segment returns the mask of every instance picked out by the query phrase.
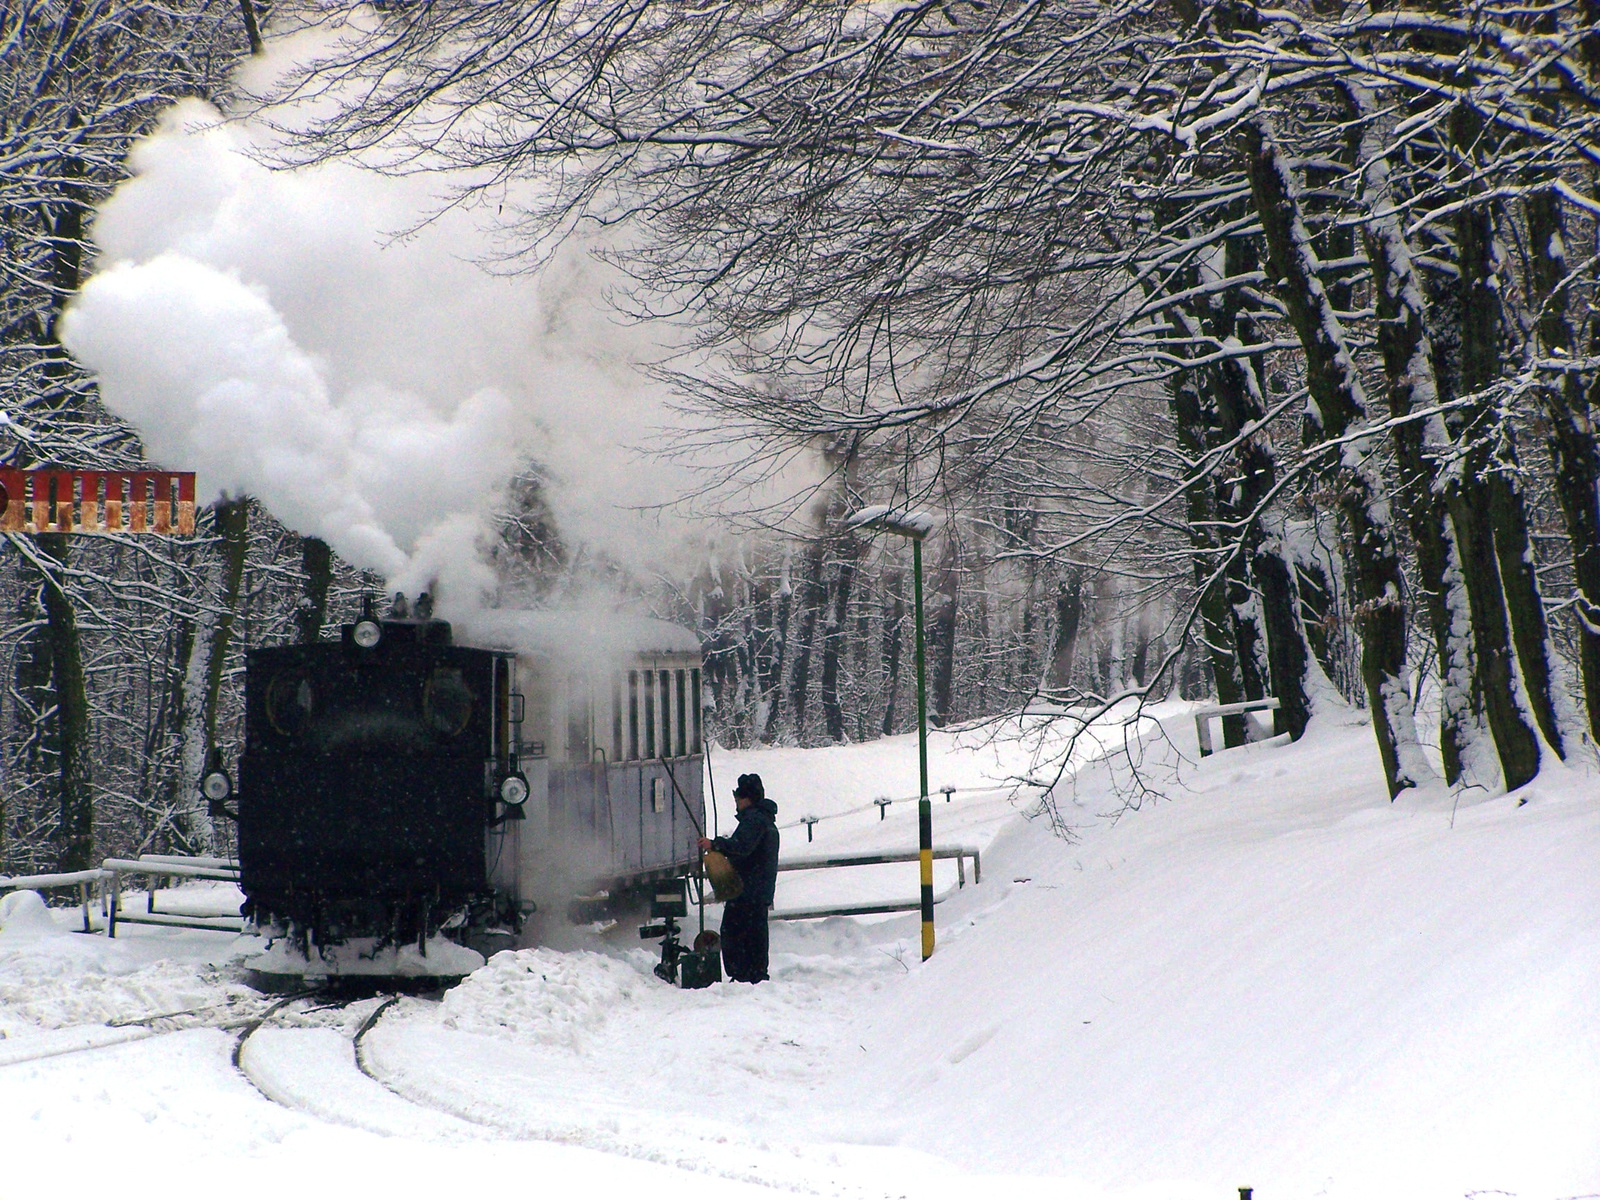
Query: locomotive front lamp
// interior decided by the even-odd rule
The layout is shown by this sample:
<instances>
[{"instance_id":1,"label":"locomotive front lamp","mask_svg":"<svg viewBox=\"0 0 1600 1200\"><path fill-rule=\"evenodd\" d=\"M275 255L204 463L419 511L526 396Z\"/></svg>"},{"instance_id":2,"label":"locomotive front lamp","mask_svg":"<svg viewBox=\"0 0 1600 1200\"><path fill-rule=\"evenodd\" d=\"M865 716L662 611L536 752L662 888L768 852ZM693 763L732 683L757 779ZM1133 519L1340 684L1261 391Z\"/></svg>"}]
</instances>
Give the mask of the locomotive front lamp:
<instances>
[{"instance_id":1,"label":"locomotive front lamp","mask_svg":"<svg viewBox=\"0 0 1600 1200\"><path fill-rule=\"evenodd\" d=\"M530 789L527 779L520 772L505 776L501 783L499 791L501 801L510 808L520 808L529 797Z\"/></svg>"},{"instance_id":2,"label":"locomotive front lamp","mask_svg":"<svg viewBox=\"0 0 1600 1200\"><path fill-rule=\"evenodd\" d=\"M376 620L364 619L359 621L354 625L351 636L355 644L361 649L370 650L378 644L382 637L381 625Z\"/></svg>"},{"instance_id":3,"label":"locomotive front lamp","mask_svg":"<svg viewBox=\"0 0 1600 1200\"><path fill-rule=\"evenodd\" d=\"M214 748L211 754L209 765L199 782L201 794L207 799L207 815L214 817L221 816L237 820L237 814L229 810L225 802L233 795L233 785L230 777L224 768L220 749Z\"/></svg>"},{"instance_id":4,"label":"locomotive front lamp","mask_svg":"<svg viewBox=\"0 0 1600 1200\"><path fill-rule=\"evenodd\" d=\"M875 505L858 510L845 521L846 529L894 534L911 540L913 551L915 606L915 654L917 681L920 791L919 796L919 833L922 934L922 958L929 959L934 948L931 812L928 781L922 543L936 528L936 517L926 512L894 509L886 505Z\"/></svg>"}]
</instances>

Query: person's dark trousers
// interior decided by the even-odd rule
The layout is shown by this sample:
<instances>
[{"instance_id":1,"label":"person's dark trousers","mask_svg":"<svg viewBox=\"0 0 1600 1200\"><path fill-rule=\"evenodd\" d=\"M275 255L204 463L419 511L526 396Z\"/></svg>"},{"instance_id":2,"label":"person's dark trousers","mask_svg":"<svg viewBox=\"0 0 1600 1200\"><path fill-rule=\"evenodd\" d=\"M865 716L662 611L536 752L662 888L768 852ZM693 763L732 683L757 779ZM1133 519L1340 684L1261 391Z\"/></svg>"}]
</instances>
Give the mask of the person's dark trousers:
<instances>
[{"instance_id":1,"label":"person's dark trousers","mask_svg":"<svg viewBox=\"0 0 1600 1200\"><path fill-rule=\"evenodd\" d=\"M755 983L768 979L768 924L765 906L734 901L727 904L724 911L720 934L724 969L730 980Z\"/></svg>"}]
</instances>

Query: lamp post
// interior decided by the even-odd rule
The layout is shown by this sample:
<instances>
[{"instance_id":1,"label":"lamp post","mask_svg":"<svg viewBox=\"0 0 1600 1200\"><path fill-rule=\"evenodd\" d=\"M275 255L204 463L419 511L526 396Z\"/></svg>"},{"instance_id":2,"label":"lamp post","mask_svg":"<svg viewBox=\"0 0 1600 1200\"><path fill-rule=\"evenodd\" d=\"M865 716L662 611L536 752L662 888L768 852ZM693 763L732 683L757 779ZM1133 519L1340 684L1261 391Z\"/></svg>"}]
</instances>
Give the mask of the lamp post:
<instances>
[{"instance_id":1,"label":"lamp post","mask_svg":"<svg viewBox=\"0 0 1600 1200\"><path fill-rule=\"evenodd\" d=\"M911 540L913 549L919 769L919 831L920 901L922 924L922 958L927 961L934 949L931 809L928 780L924 620L922 574L922 542L935 528L935 520L932 514L893 509L885 505L875 505L858 510L847 519L846 527L854 530L895 534Z\"/></svg>"}]
</instances>

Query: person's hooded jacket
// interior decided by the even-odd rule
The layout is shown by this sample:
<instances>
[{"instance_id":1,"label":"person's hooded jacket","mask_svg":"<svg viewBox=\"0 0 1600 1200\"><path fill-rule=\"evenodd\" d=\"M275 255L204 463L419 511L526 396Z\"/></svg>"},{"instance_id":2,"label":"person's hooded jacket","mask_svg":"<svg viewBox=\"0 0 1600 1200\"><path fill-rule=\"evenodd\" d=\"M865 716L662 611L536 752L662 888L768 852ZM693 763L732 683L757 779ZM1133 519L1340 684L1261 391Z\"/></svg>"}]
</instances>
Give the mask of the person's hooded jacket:
<instances>
[{"instance_id":1,"label":"person's hooded jacket","mask_svg":"<svg viewBox=\"0 0 1600 1200\"><path fill-rule=\"evenodd\" d=\"M769 798L761 797L737 813L738 826L732 836L713 838L713 848L723 853L738 872L744 884L739 896L733 903L756 905L765 910L773 903L779 851L779 832L774 821L778 806Z\"/></svg>"}]
</instances>

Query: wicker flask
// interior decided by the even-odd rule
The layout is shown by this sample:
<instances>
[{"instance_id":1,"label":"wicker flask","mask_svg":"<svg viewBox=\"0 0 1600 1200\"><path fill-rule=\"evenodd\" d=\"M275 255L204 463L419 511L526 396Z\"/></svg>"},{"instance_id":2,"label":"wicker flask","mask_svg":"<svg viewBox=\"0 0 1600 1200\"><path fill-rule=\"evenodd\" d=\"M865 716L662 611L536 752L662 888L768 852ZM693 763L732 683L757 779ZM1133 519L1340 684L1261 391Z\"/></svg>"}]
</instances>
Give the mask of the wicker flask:
<instances>
[{"instance_id":1,"label":"wicker flask","mask_svg":"<svg viewBox=\"0 0 1600 1200\"><path fill-rule=\"evenodd\" d=\"M743 887L743 882L738 872L723 852L712 849L704 853L703 862L706 875L711 881L715 897L720 902L731 901L741 894Z\"/></svg>"}]
</instances>

